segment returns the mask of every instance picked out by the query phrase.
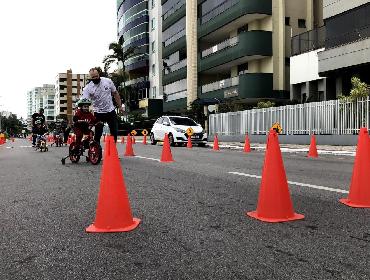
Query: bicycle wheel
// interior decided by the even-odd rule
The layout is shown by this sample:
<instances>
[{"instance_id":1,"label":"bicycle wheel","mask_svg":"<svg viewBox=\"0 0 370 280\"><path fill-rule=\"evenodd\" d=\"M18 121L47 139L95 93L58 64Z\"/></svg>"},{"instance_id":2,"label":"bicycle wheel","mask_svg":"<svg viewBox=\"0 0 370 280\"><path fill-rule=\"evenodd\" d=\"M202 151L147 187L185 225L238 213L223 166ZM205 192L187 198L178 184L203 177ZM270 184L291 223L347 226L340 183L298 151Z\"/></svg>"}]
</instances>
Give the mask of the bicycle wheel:
<instances>
[{"instance_id":1,"label":"bicycle wheel","mask_svg":"<svg viewBox=\"0 0 370 280\"><path fill-rule=\"evenodd\" d=\"M70 159L72 163L78 163L78 162L80 158L80 150L77 146L76 142L72 142L69 147L69 159Z\"/></svg>"},{"instance_id":2,"label":"bicycle wheel","mask_svg":"<svg viewBox=\"0 0 370 280\"><path fill-rule=\"evenodd\" d=\"M90 143L88 153L88 157L90 162L94 165L96 165L100 163L102 156L102 151L101 146L96 142L94 141Z\"/></svg>"}]
</instances>

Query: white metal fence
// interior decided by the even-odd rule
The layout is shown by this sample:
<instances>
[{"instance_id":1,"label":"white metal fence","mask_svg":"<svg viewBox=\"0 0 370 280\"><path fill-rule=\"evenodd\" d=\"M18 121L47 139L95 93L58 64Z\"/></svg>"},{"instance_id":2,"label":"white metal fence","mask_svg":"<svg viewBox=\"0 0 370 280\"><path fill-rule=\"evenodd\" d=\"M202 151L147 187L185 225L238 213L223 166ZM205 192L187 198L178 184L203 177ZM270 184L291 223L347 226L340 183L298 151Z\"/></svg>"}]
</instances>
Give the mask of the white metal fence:
<instances>
[{"instance_id":1,"label":"white metal fence","mask_svg":"<svg viewBox=\"0 0 370 280\"><path fill-rule=\"evenodd\" d=\"M215 114L209 115L209 134L212 135L216 134L221 135L243 135L247 133L253 135L266 134L274 123L278 122L281 126L283 130L282 134L296 135L315 134L333 134L340 135L357 133L361 127L365 127L369 128L369 107L370 97L353 102L337 100L318 102L261 109L255 109L237 112Z\"/></svg>"}]
</instances>

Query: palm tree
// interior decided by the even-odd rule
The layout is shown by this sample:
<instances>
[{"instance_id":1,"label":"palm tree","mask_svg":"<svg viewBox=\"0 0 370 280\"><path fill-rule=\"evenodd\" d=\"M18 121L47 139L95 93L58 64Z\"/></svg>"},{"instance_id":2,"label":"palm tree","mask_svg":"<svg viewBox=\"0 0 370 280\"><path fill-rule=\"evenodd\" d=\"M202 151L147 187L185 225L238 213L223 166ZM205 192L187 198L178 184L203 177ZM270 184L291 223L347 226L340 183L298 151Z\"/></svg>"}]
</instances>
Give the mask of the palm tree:
<instances>
[{"instance_id":1,"label":"palm tree","mask_svg":"<svg viewBox=\"0 0 370 280\"><path fill-rule=\"evenodd\" d=\"M108 73L110 67L113 63L117 63L118 68L115 72L109 75L112 80L115 84L120 95L124 94L125 104L126 111L128 108L128 99L125 82L129 76L125 69L125 63L128 59L134 55L136 51L136 47L132 47L130 46L127 50L123 51L122 45L123 41L121 36L118 42L114 42L110 43L109 48L113 53L105 56L103 60L104 68L105 73L109 74ZM123 88L120 86L123 82ZM123 64L120 66L120 62Z\"/></svg>"}]
</instances>

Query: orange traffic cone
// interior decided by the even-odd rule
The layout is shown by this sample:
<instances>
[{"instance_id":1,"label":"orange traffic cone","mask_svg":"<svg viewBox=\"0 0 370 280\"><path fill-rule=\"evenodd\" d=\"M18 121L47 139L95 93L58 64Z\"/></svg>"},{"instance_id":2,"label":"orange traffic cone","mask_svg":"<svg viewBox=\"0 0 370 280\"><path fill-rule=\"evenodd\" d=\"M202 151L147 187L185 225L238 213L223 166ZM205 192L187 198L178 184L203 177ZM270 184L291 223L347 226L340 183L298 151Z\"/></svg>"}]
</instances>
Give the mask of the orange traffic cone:
<instances>
[{"instance_id":1,"label":"orange traffic cone","mask_svg":"<svg viewBox=\"0 0 370 280\"><path fill-rule=\"evenodd\" d=\"M248 134L246 134L245 141L244 150L242 150L246 153L252 152L251 151L250 142L248 136Z\"/></svg>"},{"instance_id":2,"label":"orange traffic cone","mask_svg":"<svg viewBox=\"0 0 370 280\"><path fill-rule=\"evenodd\" d=\"M311 137L311 141L308 154L307 153L307 157L317 158L318 156L318 154L316 144L316 140L315 135L312 135Z\"/></svg>"},{"instance_id":3,"label":"orange traffic cone","mask_svg":"<svg viewBox=\"0 0 370 280\"><path fill-rule=\"evenodd\" d=\"M188 135L187 148L192 148L192 143L190 135L189 137Z\"/></svg>"},{"instance_id":4,"label":"orange traffic cone","mask_svg":"<svg viewBox=\"0 0 370 280\"><path fill-rule=\"evenodd\" d=\"M124 144L125 143L124 136L122 136L121 139L121 143Z\"/></svg>"},{"instance_id":5,"label":"orange traffic cone","mask_svg":"<svg viewBox=\"0 0 370 280\"><path fill-rule=\"evenodd\" d=\"M93 224L86 228L86 232L94 233L111 232L126 232L135 229L139 224L141 220L133 217L132 216L130 205L127 192L115 143L113 136L108 136L106 139L104 159L103 163L99 194L95 220Z\"/></svg>"},{"instance_id":6,"label":"orange traffic cone","mask_svg":"<svg viewBox=\"0 0 370 280\"><path fill-rule=\"evenodd\" d=\"M220 150L218 140L218 138L217 133L214 137L214 141L213 150L217 150L216 151Z\"/></svg>"},{"instance_id":7,"label":"orange traffic cone","mask_svg":"<svg viewBox=\"0 0 370 280\"><path fill-rule=\"evenodd\" d=\"M277 134L274 130L270 130L268 138L263 170L258 201L257 210L246 214L249 216L265 222L282 222L303 219L304 215L296 214L294 211L289 192L287 180L281 153Z\"/></svg>"},{"instance_id":8,"label":"orange traffic cone","mask_svg":"<svg viewBox=\"0 0 370 280\"><path fill-rule=\"evenodd\" d=\"M143 140L143 145L147 145L147 137L145 134Z\"/></svg>"},{"instance_id":9,"label":"orange traffic cone","mask_svg":"<svg viewBox=\"0 0 370 280\"><path fill-rule=\"evenodd\" d=\"M136 141L134 136L132 136L132 144L136 144Z\"/></svg>"},{"instance_id":10,"label":"orange traffic cone","mask_svg":"<svg viewBox=\"0 0 370 280\"><path fill-rule=\"evenodd\" d=\"M370 165L369 155L370 153L370 146L368 132L367 128L361 128L359 134L355 160L353 170L350 188L349 194L348 198L344 199L340 199L340 202L347 205L351 207L364 208L370 208L370 171L369 173Z\"/></svg>"},{"instance_id":11,"label":"orange traffic cone","mask_svg":"<svg viewBox=\"0 0 370 280\"><path fill-rule=\"evenodd\" d=\"M126 148L124 156L135 156L134 153L131 140L131 137L128 133L127 140Z\"/></svg>"},{"instance_id":12,"label":"orange traffic cone","mask_svg":"<svg viewBox=\"0 0 370 280\"><path fill-rule=\"evenodd\" d=\"M170 147L169 140L167 133L165 135L162 151L161 160L159 161L164 162L172 162L174 161L172 155Z\"/></svg>"}]
</instances>

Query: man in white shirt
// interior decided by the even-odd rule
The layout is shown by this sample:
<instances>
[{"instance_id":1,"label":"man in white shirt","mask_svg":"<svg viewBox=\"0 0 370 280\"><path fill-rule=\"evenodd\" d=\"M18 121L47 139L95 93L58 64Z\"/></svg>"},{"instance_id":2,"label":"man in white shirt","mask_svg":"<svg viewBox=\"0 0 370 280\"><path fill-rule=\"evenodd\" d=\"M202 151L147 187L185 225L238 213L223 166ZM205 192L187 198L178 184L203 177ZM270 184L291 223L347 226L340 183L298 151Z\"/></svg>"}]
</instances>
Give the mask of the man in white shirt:
<instances>
[{"instance_id":1,"label":"man in white shirt","mask_svg":"<svg viewBox=\"0 0 370 280\"><path fill-rule=\"evenodd\" d=\"M115 141L117 141L118 122L114 104L113 103L112 96L114 97L120 113L123 113L122 105L120 97L111 79L103 77L100 77L100 72L99 74L98 68L91 68L89 72L91 80L84 89L81 98L91 99L94 113L98 123L95 127L95 133L94 140L100 143L100 139L102 135L104 123L108 124L110 130L110 134L114 136Z\"/></svg>"}]
</instances>

